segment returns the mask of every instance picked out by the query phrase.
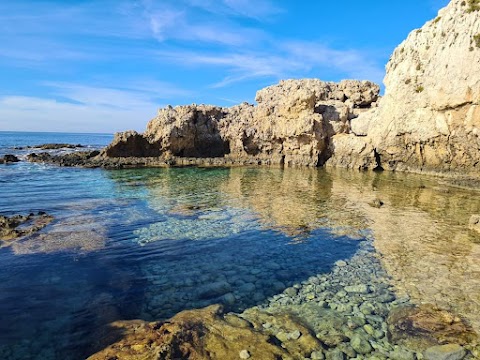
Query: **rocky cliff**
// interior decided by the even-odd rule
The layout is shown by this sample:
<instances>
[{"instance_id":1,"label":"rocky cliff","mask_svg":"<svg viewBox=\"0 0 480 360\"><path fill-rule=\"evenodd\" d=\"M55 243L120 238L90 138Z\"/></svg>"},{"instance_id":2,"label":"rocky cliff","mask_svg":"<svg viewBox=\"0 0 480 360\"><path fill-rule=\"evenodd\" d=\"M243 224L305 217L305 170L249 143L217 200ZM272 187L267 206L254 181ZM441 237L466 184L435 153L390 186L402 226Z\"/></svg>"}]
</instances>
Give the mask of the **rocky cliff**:
<instances>
[{"instance_id":1,"label":"rocky cliff","mask_svg":"<svg viewBox=\"0 0 480 360\"><path fill-rule=\"evenodd\" d=\"M480 157L480 7L478 1L452 0L447 7L439 11L438 17L428 22L420 29L412 31L406 40L396 48L386 68L387 72L384 80L386 92L377 110L351 121L353 134L336 138L331 142L339 150L331 160L329 164L351 167L372 167L376 159L384 169L395 170L444 172L442 171L471 172L478 170Z\"/></svg>"},{"instance_id":2,"label":"rocky cliff","mask_svg":"<svg viewBox=\"0 0 480 360\"><path fill-rule=\"evenodd\" d=\"M349 132L351 120L375 106L379 93L379 86L367 81L352 81L346 80L339 83L325 82L315 79L282 81L277 85L268 87L257 92L255 106L245 103L229 108L225 108L207 105L193 105L170 107L159 110L158 115L148 123L146 132L142 135L132 132L117 134L114 141L102 154L107 157L150 157L159 156L177 158L216 158L221 157L229 159L234 163L244 163L248 161L256 163L316 166L324 163L331 155L330 138L336 134Z\"/></svg>"},{"instance_id":3,"label":"rocky cliff","mask_svg":"<svg viewBox=\"0 0 480 360\"><path fill-rule=\"evenodd\" d=\"M128 132L117 134L113 143L100 154L85 154L84 158L50 158L46 155L30 157L32 161L50 161L65 165L106 166L123 167L186 165L229 165L268 164L345 167L349 168L461 173L476 173L480 165L480 2L476 0L452 0L435 18L410 34L395 50L386 67L385 96L379 100L379 87L371 82L346 80L339 83L325 82L315 79L282 81L278 84L258 91L255 106L245 103L229 108L195 104L161 109L156 117L149 122L145 133Z\"/></svg>"}]
</instances>

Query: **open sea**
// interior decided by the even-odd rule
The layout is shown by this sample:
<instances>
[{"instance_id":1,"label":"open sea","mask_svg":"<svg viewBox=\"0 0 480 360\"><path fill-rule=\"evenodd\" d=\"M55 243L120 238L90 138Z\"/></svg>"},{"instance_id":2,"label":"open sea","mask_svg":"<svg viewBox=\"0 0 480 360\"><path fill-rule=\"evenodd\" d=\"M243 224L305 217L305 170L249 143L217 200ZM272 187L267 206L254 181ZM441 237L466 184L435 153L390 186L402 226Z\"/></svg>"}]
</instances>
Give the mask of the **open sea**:
<instances>
[{"instance_id":1,"label":"open sea","mask_svg":"<svg viewBox=\"0 0 480 360\"><path fill-rule=\"evenodd\" d=\"M392 302L435 303L459 314L478 331L480 323L480 243L478 235L468 229L469 216L480 212L480 197L477 191L451 188L434 178L392 173L365 173L323 169L237 168L183 168L111 170L71 168L23 162L0 165L0 215L28 214L43 211L55 217L51 224L33 235L13 241L0 241L0 359L84 359L96 352L95 331L112 321L129 319L158 320L166 319L181 311L221 303L230 311L241 312L254 306L272 307L284 292L299 294L312 278L331 279L330 298L323 299L338 316L346 318L362 306L339 307L359 299L338 298L342 286L349 282L392 293ZM48 143L80 144L90 149L102 148L113 139L111 134L80 134L0 132L0 156L13 153L23 159L30 152L39 150L17 148ZM359 267L360 271L337 276L343 264ZM308 301L308 296L299 300L292 296L283 302L292 306ZM368 203L378 198L386 204L380 208L372 207ZM315 324L316 319L306 318L305 323ZM60 152L86 150L80 149L54 150ZM379 340L389 347L387 336Z\"/></svg>"}]
</instances>

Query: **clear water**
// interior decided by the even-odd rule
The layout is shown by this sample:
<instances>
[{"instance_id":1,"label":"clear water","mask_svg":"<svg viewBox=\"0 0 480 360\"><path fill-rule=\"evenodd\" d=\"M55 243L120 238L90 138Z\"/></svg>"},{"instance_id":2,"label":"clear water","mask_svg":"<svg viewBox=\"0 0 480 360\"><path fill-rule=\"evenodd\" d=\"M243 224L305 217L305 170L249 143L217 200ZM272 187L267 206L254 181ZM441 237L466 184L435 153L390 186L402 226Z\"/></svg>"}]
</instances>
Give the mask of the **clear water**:
<instances>
[{"instance_id":1,"label":"clear water","mask_svg":"<svg viewBox=\"0 0 480 360\"><path fill-rule=\"evenodd\" d=\"M367 237L373 236L396 286L414 298L449 302L449 283L440 281L444 265L450 282L459 284L455 276L466 278L474 285L476 271L475 256L480 252L476 237L465 228L470 213L480 212L480 204L475 193L457 190L442 191L432 179L405 175L339 172L311 169L229 168L203 168L115 170L65 168L22 162L0 166L0 215L45 211L56 218L52 224L33 236L0 246L0 354L7 358L72 359L83 358L95 352L95 332L100 326L116 320L138 318L148 320L167 318L182 310L221 302L230 310L239 311L262 303L276 294L315 275L330 273L336 261L353 257ZM37 145L45 142L77 143L94 146L108 143L110 136L39 134L0 133L0 150L14 154L13 146ZM415 265L431 240L422 233L426 225L443 234L435 238L436 253L446 255L431 267L435 267L428 281L439 279L439 290L431 295L421 290L427 286L418 279L416 289L409 289L410 278L416 275ZM461 294L468 308L457 299L454 307L465 316L476 314L471 299L480 299L480 288L473 286ZM364 204L376 196L381 196L387 211L371 208ZM452 232L456 232L456 246L463 249L462 255L451 259ZM468 271L452 272L452 264L472 263ZM398 231L403 225L410 231ZM402 258L397 258L400 247Z\"/></svg>"}]
</instances>

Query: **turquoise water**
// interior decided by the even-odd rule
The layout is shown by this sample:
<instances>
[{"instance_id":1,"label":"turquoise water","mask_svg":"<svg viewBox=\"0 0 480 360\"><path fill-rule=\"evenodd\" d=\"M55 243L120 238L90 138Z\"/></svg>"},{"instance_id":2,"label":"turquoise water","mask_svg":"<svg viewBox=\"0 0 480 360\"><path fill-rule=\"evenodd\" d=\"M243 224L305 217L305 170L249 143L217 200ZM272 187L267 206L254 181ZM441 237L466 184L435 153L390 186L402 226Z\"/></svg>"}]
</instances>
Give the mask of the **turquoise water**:
<instances>
[{"instance_id":1,"label":"turquoise water","mask_svg":"<svg viewBox=\"0 0 480 360\"><path fill-rule=\"evenodd\" d=\"M100 350L96 346L99 328L113 321L132 319L157 320L169 318L180 311L220 303L229 311L239 312L257 305L271 310L288 309L324 336L324 312L334 313L346 322L367 303L376 308L375 326L384 330L389 308L410 299L415 303L432 303L452 310L466 318L476 329L480 329L480 293L479 236L467 227L470 214L480 213L478 192L449 188L434 179L404 174L337 171L318 169L234 168L184 168L117 170L69 168L21 162L0 166L0 216L43 211L54 216L54 221L37 234L11 242L0 242L0 357L8 359L82 359ZM75 143L98 148L111 141L111 135L0 133L0 152L25 155L12 147L50 143ZM342 288L365 283L372 292L363 296L349 296ZM380 210L367 204L378 197L386 204ZM389 351L393 349L385 337L373 340Z\"/></svg>"},{"instance_id":2,"label":"turquoise water","mask_svg":"<svg viewBox=\"0 0 480 360\"><path fill-rule=\"evenodd\" d=\"M0 250L0 319L0 348L16 358L27 358L33 354L38 358L82 358L94 351L92 333L101 326L115 320L139 318L147 320L167 318L182 310L221 302L229 309L238 311L263 302L269 297L313 275L329 271L335 261L352 256L359 244L359 239L333 235L316 223L321 218L310 218L311 212L318 213L323 199L314 199L307 193L298 193L293 179L288 179L281 169L153 169L110 171L95 169L62 168L48 165L21 162L16 164L0 165L0 214L7 215L44 211L56 217L51 225L31 237L3 244ZM256 182L268 183L291 181L291 193L283 194L286 206L300 206L306 213L305 223L290 222L287 209L287 219L276 219L268 199L263 203L256 199ZM69 142L97 145L109 138L102 137L31 134L24 140L0 141L6 153L15 153L11 146L37 145L46 142Z\"/></svg>"}]
</instances>

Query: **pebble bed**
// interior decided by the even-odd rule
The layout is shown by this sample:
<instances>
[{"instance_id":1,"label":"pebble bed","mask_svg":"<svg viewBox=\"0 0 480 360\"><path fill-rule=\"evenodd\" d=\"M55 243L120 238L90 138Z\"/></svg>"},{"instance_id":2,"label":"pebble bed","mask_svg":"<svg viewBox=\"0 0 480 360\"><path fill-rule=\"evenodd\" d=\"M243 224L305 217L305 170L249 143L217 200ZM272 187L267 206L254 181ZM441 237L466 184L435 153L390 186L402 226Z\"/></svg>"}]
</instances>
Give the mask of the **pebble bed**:
<instances>
[{"instance_id":1,"label":"pebble bed","mask_svg":"<svg viewBox=\"0 0 480 360\"><path fill-rule=\"evenodd\" d=\"M241 315L248 320L251 311L265 311L273 315L286 313L293 314L311 329L326 347L311 354L310 359L315 360L323 359L334 360L354 359L359 360L402 360L477 359L473 354L458 346L450 353L437 354L435 347L423 352L417 352L402 346L394 345L389 341L387 319L389 311L399 306L412 305L408 296L397 298L388 276L383 268L370 240L361 243L360 248L351 259L337 261L331 272L311 277L307 280L287 288L280 294L272 296L262 305L247 310ZM278 324L266 323L262 326L281 342L297 339L302 335L297 331L285 332Z\"/></svg>"}]
</instances>

